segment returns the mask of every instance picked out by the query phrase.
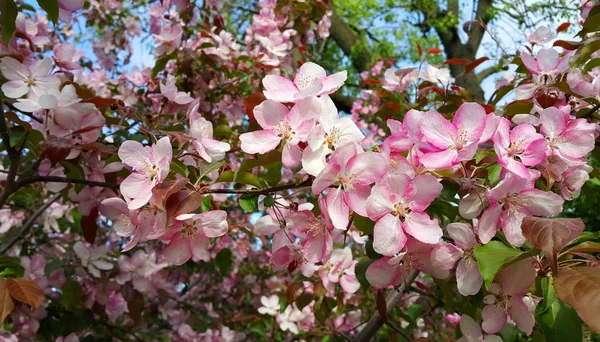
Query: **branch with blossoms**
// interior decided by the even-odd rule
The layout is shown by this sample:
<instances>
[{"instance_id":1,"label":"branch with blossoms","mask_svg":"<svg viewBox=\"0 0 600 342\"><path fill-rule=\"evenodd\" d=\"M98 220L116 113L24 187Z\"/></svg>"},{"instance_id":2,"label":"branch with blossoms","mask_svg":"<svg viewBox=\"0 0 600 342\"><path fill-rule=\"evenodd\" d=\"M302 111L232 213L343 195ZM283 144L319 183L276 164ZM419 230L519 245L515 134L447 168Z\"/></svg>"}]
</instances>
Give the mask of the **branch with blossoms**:
<instances>
[{"instance_id":1,"label":"branch with blossoms","mask_svg":"<svg viewBox=\"0 0 600 342\"><path fill-rule=\"evenodd\" d=\"M556 33L543 27L527 36L529 43L513 59L517 72L500 79L497 90L488 103L476 103L460 83L477 78L471 73L486 58L472 61L455 57L442 63L439 49L419 50L419 64L398 69L366 52L352 63L363 71L360 75L328 71L313 61L312 50L323 54L330 27L334 41L361 39L345 31L340 15L321 2L258 2L258 11L233 6L241 21L247 20L243 41L220 14L220 3L208 2L201 7L181 2L158 2L117 6L108 2L81 3L61 0L48 20L19 3L16 7L15 29L0 46L1 91L0 136L2 140L0 180L0 319L6 328L0 334L5 339L74 341L91 337L109 340L130 335L138 340L219 341L315 339L330 336L361 341L385 335L390 339L495 340L503 329L523 341L543 334L550 341L566 330L574 341L600 330L598 320L598 237L588 233L582 219L554 217L573 213L562 206L586 195L586 187L597 182L597 57L600 46L595 39L599 8L585 4L579 42L544 47ZM133 39L147 35L157 57L153 68L127 67ZM90 51L78 51L69 23L73 13L82 14L96 35ZM360 77L360 94L351 93L346 82ZM478 45L487 27L474 29L470 40ZM56 321L77 321L76 325L54 325ZM476 11L484 13L489 4L483 1ZM347 54L352 44L338 43Z\"/></svg>"}]
</instances>

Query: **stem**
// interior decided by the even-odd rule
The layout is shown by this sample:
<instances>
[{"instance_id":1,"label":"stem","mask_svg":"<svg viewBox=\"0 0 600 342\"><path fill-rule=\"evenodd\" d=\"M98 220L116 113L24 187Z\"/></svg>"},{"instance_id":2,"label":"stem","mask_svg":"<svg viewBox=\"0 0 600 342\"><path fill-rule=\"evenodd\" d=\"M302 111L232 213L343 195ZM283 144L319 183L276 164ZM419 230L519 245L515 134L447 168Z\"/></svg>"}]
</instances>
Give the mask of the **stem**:
<instances>
[{"instance_id":1,"label":"stem","mask_svg":"<svg viewBox=\"0 0 600 342\"><path fill-rule=\"evenodd\" d=\"M405 280L395 291L391 291L386 297L387 309L388 314L400 303L401 299L409 286L415 280L419 273L417 270L410 271L405 279ZM369 341L385 323L377 311L376 311L361 331L355 336L354 341Z\"/></svg>"},{"instance_id":2,"label":"stem","mask_svg":"<svg viewBox=\"0 0 600 342\"><path fill-rule=\"evenodd\" d=\"M313 181L312 178L310 178L299 184L295 183L285 184L282 185L264 189L209 189L205 188L198 191L201 193L209 193L232 194L254 194L265 195L281 191L299 188L307 187L311 186Z\"/></svg>"},{"instance_id":3,"label":"stem","mask_svg":"<svg viewBox=\"0 0 600 342\"><path fill-rule=\"evenodd\" d=\"M36 211L29 218L18 233L4 246L0 250L0 255L3 255L23 237L27 234L35 222L36 219L53 203L61 197L61 194L56 194L45 203Z\"/></svg>"},{"instance_id":4,"label":"stem","mask_svg":"<svg viewBox=\"0 0 600 342\"><path fill-rule=\"evenodd\" d=\"M88 180L82 179L75 179L53 176L32 176L19 181L18 183L19 187L38 182L46 182L63 183L82 184L93 187L101 187L110 188L116 190L119 188L119 184L113 183L108 183Z\"/></svg>"}]
</instances>

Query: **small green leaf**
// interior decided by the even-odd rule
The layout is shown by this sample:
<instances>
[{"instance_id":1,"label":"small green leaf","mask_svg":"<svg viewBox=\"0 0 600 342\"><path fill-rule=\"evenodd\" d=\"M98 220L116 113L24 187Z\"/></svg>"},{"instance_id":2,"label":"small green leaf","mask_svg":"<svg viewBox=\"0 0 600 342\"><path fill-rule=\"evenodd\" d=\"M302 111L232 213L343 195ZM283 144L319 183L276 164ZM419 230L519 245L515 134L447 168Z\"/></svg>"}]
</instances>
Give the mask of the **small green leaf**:
<instances>
[{"instance_id":1,"label":"small green leaf","mask_svg":"<svg viewBox=\"0 0 600 342\"><path fill-rule=\"evenodd\" d=\"M274 197L270 196L265 197L263 203L265 207L271 207L275 205L275 201Z\"/></svg>"},{"instance_id":2,"label":"small green leaf","mask_svg":"<svg viewBox=\"0 0 600 342\"><path fill-rule=\"evenodd\" d=\"M38 3L40 7L46 11L48 15L48 18L56 25L58 18L59 14L59 10L58 1L56 0L37 0Z\"/></svg>"},{"instance_id":3,"label":"small green leaf","mask_svg":"<svg viewBox=\"0 0 600 342\"><path fill-rule=\"evenodd\" d=\"M365 247L366 253L368 257L372 260L377 260L383 257L384 256L380 254L375 251L373 247L373 242L371 239L366 242Z\"/></svg>"},{"instance_id":4,"label":"small green leaf","mask_svg":"<svg viewBox=\"0 0 600 342\"><path fill-rule=\"evenodd\" d=\"M177 159L173 159L170 166L176 172L185 177L188 177L189 173L189 171L184 163Z\"/></svg>"},{"instance_id":5,"label":"small green leaf","mask_svg":"<svg viewBox=\"0 0 600 342\"><path fill-rule=\"evenodd\" d=\"M497 241L491 241L485 245L479 245L474 248L475 257L476 257L480 271L485 282L486 289L490 287L498 271L504 266L518 257L523 253L519 250L505 245L501 242Z\"/></svg>"},{"instance_id":6,"label":"small green leaf","mask_svg":"<svg viewBox=\"0 0 600 342\"><path fill-rule=\"evenodd\" d=\"M9 278L22 278L24 273L24 268L22 267L18 258L2 255L0 258L0 277Z\"/></svg>"},{"instance_id":7,"label":"small green leaf","mask_svg":"<svg viewBox=\"0 0 600 342\"><path fill-rule=\"evenodd\" d=\"M491 186L494 187L499 183L500 179L500 175L502 168L503 167L499 164L494 164L489 168L488 175L488 180Z\"/></svg>"},{"instance_id":8,"label":"small green leaf","mask_svg":"<svg viewBox=\"0 0 600 342\"><path fill-rule=\"evenodd\" d=\"M444 180L442 182L443 188L440 194L441 198L447 201L452 201L456 200L455 197L457 193L460 188L460 184L456 182L452 181Z\"/></svg>"},{"instance_id":9,"label":"small green leaf","mask_svg":"<svg viewBox=\"0 0 600 342\"><path fill-rule=\"evenodd\" d=\"M299 310L301 310L305 307L311 303L314 297L312 294L305 292L297 298L295 302Z\"/></svg>"},{"instance_id":10,"label":"small green leaf","mask_svg":"<svg viewBox=\"0 0 600 342\"><path fill-rule=\"evenodd\" d=\"M369 235L373 234L375 222L374 222L368 218L355 214L353 219L353 223L357 229L363 233L363 235Z\"/></svg>"},{"instance_id":11,"label":"small green leaf","mask_svg":"<svg viewBox=\"0 0 600 342\"><path fill-rule=\"evenodd\" d=\"M482 150L478 152L475 157L476 164L480 164L478 163L483 159L488 156L492 156L496 155L494 151L488 150Z\"/></svg>"},{"instance_id":12,"label":"small green leaf","mask_svg":"<svg viewBox=\"0 0 600 342\"><path fill-rule=\"evenodd\" d=\"M220 272L223 276L228 276L232 267L232 252L228 249L222 249L217 255L215 258L215 262Z\"/></svg>"},{"instance_id":13,"label":"small green leaf","mask_svg":"<svg viewBox=\"0 0 600 342\"><path fill-rule=\"evenodd\" d=\"M0 33L6 46L8 45L13 35L16 28L16 19L18 12L17 6L13 0L2 0L0 3L0 20L2 24L0 26Z\"/></svg>"},{"instance_id":14,"label":"small green leaf","mask_svg":"<svg viewBox=\"0 0 600 342\"><path fill-rule=\"evenodd\" d=\"M55 255L51 255L47 258L51 260L47 262L45 267L44 269L44 273L46 277L50 276L51 273L58 269L62 268L62 263L59 258Z\"/></svg>"},{"instance_id":15,"label":"small green leaf","mask_svg":"<svg viewBox=\"0 0 600 342\"><path fill-rule=\"evenodd\" d=\"M202 200L202 203L200 207L200 210L202 213L210 211L212 209L211 204L211 196L204 196Z\"/></svg>"},{"instance_id":16,"label":"small green leaf","mask_svg":"<svg viewBox=\"0 0 600 342\"><path fill-rule=\"evenodd\" d=\"M84 296L81 286L78 282L73 280L68 280L65 284L62 289L62 295L60 299L60 302L64 308L72 310L80 306L83 300Z\"/></svg>"},{"instance_id":17,"label":"small green leaf","mask_svg":"<svg viewBox=\"0 0 600 342\"><path fill-rule=\"evenodd\" d=\"M163 71L169 61L176 58L177 54L176 55L176 51L166 55L161 56L157 59L155 64L153 68L152 69L151 77L154 78L158 75L159 72Z\"/></svg>"},{"instance_id":18,"label":"small green leaf","mask_svg":"<svg viewBox=\"0 0 600 342\"><path fill-rule=\"evenodd\" d=\"M551 278L542 278L541 285L544 298L537 306L535 312L535 316L536 322L543 332L547 342L578 341L582 341L582 322L575 310L567 304L560 302L557 298Z\"/></svg>"},{"instance_id":19,"label":"small green leaf","mask_svg":"<svg viewBox=\"0 0 600 342\"><path fill-rule=\"evenodd\" d=\"M260 197L256 194L245 194L241 196L240 195L239 201L240 207L247 212L251 213L253 212L257 212L258 210L258 197Z\"/></svg>"}]
</instances>

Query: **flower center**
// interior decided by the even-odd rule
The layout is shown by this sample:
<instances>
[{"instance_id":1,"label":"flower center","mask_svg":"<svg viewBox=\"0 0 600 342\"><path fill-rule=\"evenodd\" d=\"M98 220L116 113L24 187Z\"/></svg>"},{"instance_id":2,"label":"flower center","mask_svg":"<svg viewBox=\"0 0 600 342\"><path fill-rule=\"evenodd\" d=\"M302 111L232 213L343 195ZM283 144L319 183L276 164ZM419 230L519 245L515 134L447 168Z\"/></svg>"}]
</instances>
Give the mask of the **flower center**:
<instances>
[{"instance_id":1,"label":"flower center","mask_svg":"<svg viewBox=\"0 0 600 342\"><path fill-rule=\"evenodd\" d=\"M399 201L399 202L394 205L394 211L392 211L392 215L399 217L402 221L403 221L407 214L408 215L411 211L411 210L406 201L402 200Z\"/></svg>"},{"instance_id":2,"label":"flower center","mask_svg":"<svg viewBox=\"0 0 600 342\"><path fill-rule=\"evenodd\" d=\"M183 227L180 231L181 233L185 238L195 240L196 235L197 233L197 229L195 226L185 223L184 223Z\"/></svg>"},{"instance_id":3,"label":"flower center","mask_svg":"<svg viewBox=\"0 0 600 342\"><path fill-rule=\"evenodd\" d=\"M345 174L339 175L337 176L337 180L344 190L352 186L353 183L356 177L357 176L348 172L343 173Z\"/></svg>"},{"instance_id":4,"label":"flower center","mask_svg":"<svg viewBox=\"0 0 600 342\"><path fill-rule=\"evenodd\" d=\"M330 132L325 135L325 140L324 144L328 146L332 150L340 139L341 132L338 128L334 127Z\"/></svg>"},{"instance_id":5,"label":"flower center","mask_svg":"<svg viewBox=\"0 0 600 342\"><path fill-rule=\"evenodd\" d=\"M288 123L284 122L279 122L274 128L277 132L279 137L282 137L284 140L288 141L292 139L294 135L294 133L292 129Z\"/></svg>"}]
</instances>

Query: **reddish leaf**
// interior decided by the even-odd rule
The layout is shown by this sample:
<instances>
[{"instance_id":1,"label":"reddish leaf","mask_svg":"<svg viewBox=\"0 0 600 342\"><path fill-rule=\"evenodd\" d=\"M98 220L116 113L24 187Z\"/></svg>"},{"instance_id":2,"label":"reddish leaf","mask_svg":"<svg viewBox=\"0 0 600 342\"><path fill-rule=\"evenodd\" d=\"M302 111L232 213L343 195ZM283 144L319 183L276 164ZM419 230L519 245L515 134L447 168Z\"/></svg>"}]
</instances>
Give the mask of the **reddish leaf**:
<instances>
[{"instance_id":1,"label":"reddish leaf","mask_svg":"<svg viewBox=\"0 0 600 342\"><path fill-rule=\"evenodd\" d=\"M133 321L133 325L136 326L141 323L142 314L144 310L145 306L145 302L144 297L139 291L134 290L134 292L130 299L127 302L128 312Z\"/></svg>"},{"instance_id":2,"label":"reddish leaf","mask_svg":"<svg viewBox=\"0 0 600 342\"><path fill-rule=\"evenodd\" d=\"M65 160L71 151L72 145L70 140L52 135L48 136L44 143L44 156L51 161L52 166L61 161Z\"/></svg>"},{"instance_id":3,"label":"reddish leaf","mask_svg":"<svg viewBox=\"0 0 600 342\"><path fill-rule=\"evenodd\" d=\"M98 210L99 209L95 208L91 210L90 215L81 217L81 225L84 238L86 242L93 244L95 240L97 234L98 228L97 220L98 214Z\"/></svg>"},{"instance_id":4,"label":"reddish leaf","mask_svg":"<svg viewBox=\"0 0 600 342\"><path fill-rule=\"evenodd\" d=\"M419 57L422 57L423 53L423 50L421 46L419 45L421 44L416 43L418 51Z\"/></svg>"},{"instance_id":5,"label":"reddish leaf","mask_svg":"<svg viewBox=\"0 0 600 342\"><path fill-rule=\"evenodd\" d=\"M377 310L380 316L385 323L388 319L387 314L387 303L382 291L378 290L377 292L376 301Z\"/></svg>"},{"instance_id":6,"label":"reddish leaf","mask_svg":"<svg viewBox=\"0 0 600 342\"><path fill-rule=\"evenodd\" d=\"M197 192L188 190L180 191L175 193L168 198L166 203L167 217L167 222L180 215L183 214L191 213L198 209L202 203L203 196Z\"/></svg>"},{"instance_id":7,"label":"reddish leaf","mask_svg":"<svg viewBox=\"0 0 600 342\"><path fill-rule=\"evenodd\" d=\"M266 98L262 92L258 92L251 95L243 101L246 107L246 112L250 120L250 121L254 121L255 119L253 111L256 106L263 102Z\"/></svg>"},{"instance_id":8,"label":"reddish leaf","mask_svg":"<svg viewBox=\"0 0 600 342\"><path fill-rule=\"evenodd\" d=\"M482 57L468 64L465 68L465 69L464 73L468 73L472 71L478 66L489 59L489 57Z\"/></svg>"},{"instance_id":9,"label":"reddish leaf","mask_svg":"<svg viewBox=\"0 0 600 342\"><path fill-rule=\"evenodd\" d=\"M22 127L26 130L28 131L32 129L30 123L23 121L13 112L6 112L5 115L6 119Z\"/></svg>"},{"instance_id":10,"label":"reddish leaf","mask_svg":"<svg viewBox=\"0 0 600 342\"><path fill-rule=\"evenodd\" d=\"M81 134L89 132L95 130L100 129L104 126L89 126L77 130L71 133L71 135Z\"/></svg>"},{"instance_id":11,"label":"reddish leaf","mask_svg":"<svg viewBox=\"0 0 600 342\"><path fill-rule=\"evenodd\" d=\"M37 284L31 279L22 278L20 279L6 279L6 287L11 297L20 302L27 304L31 307L32 311L38 308L42 303L45 297L44 293Z\"/></svg>"},{"instance_id":12,"label":"reddish leaf","mask_svg":"<svg viewBox=\"0 0 600 342\"><path fill-rule=\"evenodd\" d=\"M438 54L443 52L444 51L439 48L430 48L427 50L427 54Z\"/></svg>"},{"instance_id":13,"label":"reddish leaf","mask_svg":"<svg viewBox=\"0 0 600 342\"><path fill-rule=\"evenodd\" d=\"M581 252L590 253L600 253L600 243L591 241L586 241L574 246L563 253L577 253Z\"/></svg>"},{"instance_id":14,"label":"reddish leaf","mask_svg":"<svg viewBox=\"0 0 600 342\"><path fill-rule=\"evenodd\" d=\"M107 156L118 153L117 152L117 148L113 146L108 146L98 142L94 142L89 144L85 144L80 146L82 150L99 152L102 156Z\"/></svg>"},{"instance_id":15,"label":"reddish leaf","mask_svg":"<svg viewBox=\"0 0 600 342\"><path fill-rule=\"evenodd\" d=\"M491 106L492 105L483 104L482 105L484 108L487 114L494 113L495 111L495 107Z\"/></svg>"},{"instance_id":16,"label":"reddish leaf","mask_svg":"<svg viewBox=\"0 0 600 342\"><path fill-rule=\"evenodd\" d=\"M554 47L559 46L557 47L562 47L563 49L568 50L570 51L575 50L582 44L578 42L567 41L563 40L558 40L553 43L553 45Z\"/></svg>"},{"instance_id":17,"label":"reddish leaf","mask_svg":"<svg viewBox=\"0 0 600 342\"><path fill-rule=\"evenodd\" d=\"M458 58L453 58L455 59L450 59L444 62L443 64L446 65L455 65L466 64L470 63L470 61L466 59Z\"/></svg>"},{"instance_id":18,"label":"reddish leaf","mask_svg":"<svg viewBox=\"0 0 600 342\"><path fill-rule=\"evenodd\" d=\"M476 20L469 20L471 21L466 21L463 25L463 31L468 34L469 34L471 29L472 29L472 26L474 26L478 25L483 27L482 23L480 21Z\"/></svg>"},{"instance_id":19,"label":"reddish leaf","mask_svg":"<svg viewBox=\"0 0 600 342\"><path fill-rule=\"evenodd\" d=\"M107 107L115 103L115 100L111 98L93 97L81 102L93 103L97 108L100 108Z\"/></svg>"},{"instance_id":20,"label":"reddish leaf","mask_svg":"<svg viewBox=\"0 0 600 342\"><path fill-rule=\"evenodd\" d=\"M575 268L560 268L558 275L554 277L554 285L557 294L560 300L572 306L581 318L593 332L600 333L600 298L600 268L584 267L577 267Z\"/></svg>"},{"instance_id":21,"label":"reddish leaf","mask_svg":"<svg viewBox=\"0 0 600 342\"><path fill-rule=\"evenodd\" d=\"M372 79L368 79L363 82L363 83L369 85L377 85L381 84L381 81L380 80Z\"/></svg>"},{"instance_id":22,"label":"reddish leaf","mask_svg":"<svg viewBox=\"0 0 600 342\"><path fill-rule=\"evenodd\" d=\"M11 313L14 308L14 302L10 295L6 284L7 280L0 278L0 323L4 322L5 318Z\"/></svg>"},{"instance_id":23,"label":"reddish leaf","mask_svg":"<svg viewBox=\"0 0 600 342\"><path fill-rule=\"evenodd\" d=\"M557 255L566 245L581 234L586 227L580 218L574 219L561 218L551 219L531 217L526 217L523 221L522 226L522 230L525 237L535 247L544 251L554 274L558 273Z\"/></svg>"},{"instance_id":24,"label":"reddish leaf","mask_svg":"<svg viewBox=\"0 0 600 342\"><path fill-rule=\"evenodd\" d=\"M571 24L569 22L565 22L561 24L560 24L556 30L557 33L567 30L570 26Z\"/></svg>"},{"instance_id":25,"label":"reddish leaf","mask_svg":"<svg viewBox=\"0 0 600 342\"><path fill-rule=\"evenodd\" d=\"M156 186L152 190L153 196L157 203L165 203L170 196L175 193L181 190L189 180L186 178L181 178L179 179L166 181Z\"/></svg>"}]
</instances>

